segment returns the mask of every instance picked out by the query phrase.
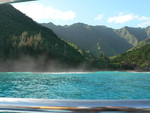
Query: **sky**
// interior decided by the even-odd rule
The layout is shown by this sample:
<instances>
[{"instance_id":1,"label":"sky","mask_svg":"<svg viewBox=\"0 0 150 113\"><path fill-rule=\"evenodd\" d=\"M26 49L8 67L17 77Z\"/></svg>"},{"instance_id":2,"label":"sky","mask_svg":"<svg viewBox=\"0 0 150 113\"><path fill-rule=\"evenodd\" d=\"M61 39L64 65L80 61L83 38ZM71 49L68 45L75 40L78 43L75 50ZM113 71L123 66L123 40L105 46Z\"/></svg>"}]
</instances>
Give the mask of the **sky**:
<instances>
[{"instance_id":1,"label":"sky","mask_svg":"<svg viewBox=\"0 0 150 113\"><path fill-rule=\"evenodd\" d=\"M28 2L20 3L16 3L12 4L14 7L18 9L25 14L30 17L34 20L40 23L47 23L51 22L57 25L71 25L71 24L80 22L83 23L90 25L105 25L105 26L117 29L125 26L134 27L145 27L150 26L150 0L39 0L37 1Z\"/></svg>"}]
</instances>

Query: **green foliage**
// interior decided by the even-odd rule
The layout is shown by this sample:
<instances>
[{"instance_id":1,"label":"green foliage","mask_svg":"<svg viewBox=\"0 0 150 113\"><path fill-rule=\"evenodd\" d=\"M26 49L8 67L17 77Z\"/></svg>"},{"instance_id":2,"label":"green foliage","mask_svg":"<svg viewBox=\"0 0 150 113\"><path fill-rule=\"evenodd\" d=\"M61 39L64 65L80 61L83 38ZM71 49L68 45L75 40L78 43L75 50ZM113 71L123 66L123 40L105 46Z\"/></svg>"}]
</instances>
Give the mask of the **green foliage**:
<instances>
[{"instance_id":1,"label":"green foliage","mask_svg":"<svg viewBox=\"0 0 150 113\"><path fill-rule=\"evenodd\" d=\"M14 8L11 5L7 4L3 4L5 5L0 5L0 53L0 59L4 59L6 60L13 59L17 59L25 55L34 56L32 57L44 56L49 60L57 60L69 65L70 66L76 66L81 65L79 64L85 61L85 60L84 56L74 48L72 47L68 44L60 39L55 35L51 29L46 28L35 22L30 18L26 16L19 11Z\"/></svg>"},{"instance_id":2,"label":"green foliage","mask_svg":"<svg viewBox=\"0 0 150 113\"><path fill-rule=\"evenodd\" d=\"M26 31L24 32L18 37L14 35L11 41L12 45L12 49L10 53L10 57L15 56L13 57L17 57L17 55L22 54L28 54L33 56L37 56L38 55L43 54L44 50L44 46L43 41L41 34L42 33L40 33L33 35L29 36L28 32ZM14 52L13 50L15 50L15 54Z\"/></svg>"},{"instance_id":3,"label":"green foliage","mask_svg":"<svg viewBox=\"0 0 150 113\"><path fill-rule=\"evenodd\" d=\"M150 44L146 45L142 47L132 50L134 51L129 51L120 55L115 58L112 58L112 62L115 64L120 64L120 65L125 67L126 65L126 68L131 69L135 69L146 70L150 70L150 51L149 53L150 49Z\"/></svg>"},{"instance_id":4,"label":"green foliage","mask_svg":"<svg viewBox=\"0 0 150 113\"><path fill-rule=\"evenodd\" d=\"M112 70L121 69L120 66L120 65L113 64L110 60L110 59L105 56L104 53L102 53L99 58L92 59L90 62L92 68L96 69L97 70Z\"/></svg>"},{"instance_id":5,"label":"green foliage","mask_svg":"<svg viewBox=\"0 0 150 113\"><path fill-rule=\"evenodd\" d=\"M123 69L149 69L150 61L150 53L149 55L150 47L150 42L148 38L146 38L150 36L150 28L148 27L143 29L141 28L133 28L125 27L121 29L117 30L112 29L104 26L91 26L80 23L74 24L70 26L56 26L50 23L48 24L43 24L46 28L35 22L11 6L11 5L6 4L0 6L0 17L1 15L0 22L0 59L3 60L17 59L25 55L31 56L36 58L40 56L45 56L47 61L50 60L55 60L59 61L63 64L67 64L68 67L73 66L78 66L83 63L89 66L90 69ZM115 55L119 53L124 53L111 58L111 60L105 56L110 56ZM135 48L125 53L124 52L128 50L135 45ZM136 44L141 41L142 43ZM51 30L53 28L54 32ZM58 39L57 35L60 37ZM95 57L92 56L95 55Z\"/></svg>"},{"instance_id":6,"label":"green foliage","mask_svg":"<svg viewBox=\"0 0 150 113\"><path fill-rule=\"evenodd\" d=\"M64 40L68 44L79 52L83 56L88 60L90 59L93 58L93 55L90 53L90 51L86 51L79 47L80 47L68 41L66 41ZM63 40L63 39L62 39Z\"/></svg>"},{"instance_id":7,"label":"green foliage","mask_svg":"<svg viewBox=\"0 0 150 113\"><path fill-rule=\"evenodd\" d=\"M150 44L150 38L148 38L144 40L139 43L135 46L128 51L133 51L134 50L142 47L146 45Z\"/></svg>"}]
</instances>

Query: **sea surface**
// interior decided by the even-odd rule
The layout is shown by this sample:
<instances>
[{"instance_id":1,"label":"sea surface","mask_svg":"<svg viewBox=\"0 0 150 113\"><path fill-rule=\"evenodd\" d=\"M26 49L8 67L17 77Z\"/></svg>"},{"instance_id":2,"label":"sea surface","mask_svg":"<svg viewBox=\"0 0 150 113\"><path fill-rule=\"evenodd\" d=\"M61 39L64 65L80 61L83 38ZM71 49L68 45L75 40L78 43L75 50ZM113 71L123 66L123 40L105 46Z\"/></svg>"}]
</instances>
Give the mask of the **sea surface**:
<instances>
[{"instance_id":1,"label":"sea surface","mask_svg":"<svg viewBox=\"0 0 150 113\"><path fill-rule=\"evenodd\" d=\"M69 73L42 73L20 72L12 72L0 73L0 97L30 98L34 98L55 99L150 99L150 73L146 73L124 72L119 72L103 71L101 72L95 72L89 73L91 72L83 73L73 73L75 72Z\"/></svg>"}]
</instances>

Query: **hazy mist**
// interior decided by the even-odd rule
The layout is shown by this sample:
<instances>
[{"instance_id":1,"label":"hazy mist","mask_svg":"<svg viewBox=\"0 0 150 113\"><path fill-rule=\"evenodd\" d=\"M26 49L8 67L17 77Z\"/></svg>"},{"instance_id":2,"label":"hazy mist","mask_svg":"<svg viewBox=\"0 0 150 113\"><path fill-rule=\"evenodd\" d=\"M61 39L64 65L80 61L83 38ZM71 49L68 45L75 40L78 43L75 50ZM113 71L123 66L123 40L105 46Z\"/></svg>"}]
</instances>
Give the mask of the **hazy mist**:
<instances>
[{"instance_id":1,"label":"hazy mist","mask_svg":"<svg viewBox=\"0 0 150 113\"><path fill-rule=\"evenodd\" d=\"M50 60L43 56L38 57L38 58L27 56L23 56L17 59L13 60L0 61L0 72L61 72L68 71L66 72L70 71L68 72L74 71L72 72L81 71L85 71L86 67L86 65L85 64L81 64L81 65L77 67L73 67L61 62L57 60Z\"/></svg>"}]
</instances>

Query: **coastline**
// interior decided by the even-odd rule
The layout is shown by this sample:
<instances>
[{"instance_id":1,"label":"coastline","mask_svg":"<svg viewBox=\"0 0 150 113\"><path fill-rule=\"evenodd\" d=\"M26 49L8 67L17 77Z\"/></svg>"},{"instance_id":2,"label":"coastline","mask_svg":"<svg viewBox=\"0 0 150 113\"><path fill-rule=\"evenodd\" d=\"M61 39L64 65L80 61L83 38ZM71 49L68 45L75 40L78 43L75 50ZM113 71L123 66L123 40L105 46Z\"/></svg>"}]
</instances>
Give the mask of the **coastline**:
<instances>
[{"instance_id":1,"label":"coastline","mask_svg":"<svg viewBox=\"0 0 150 113\"><path fill-rule=\"evenodd\" d=\"M41 74L39 73L48 74L73 74L71 73L76 74L84 74L89 73L104 72L124 72L139 73L150 73L150 71L145 71L141 70L143 71L139 70L100 70L92 71L88 71L84 70L86 71L57 71L59 72L55 71L48 71L42 72L38 71L40 72L36 71L0 71L0 73L35 73L39 74L37 73Z\"/></svg>"}]
</instances>

